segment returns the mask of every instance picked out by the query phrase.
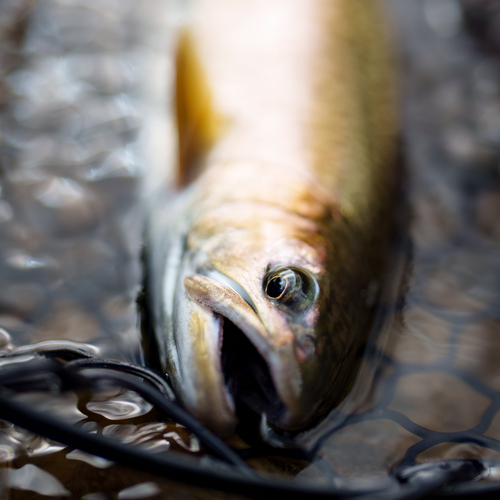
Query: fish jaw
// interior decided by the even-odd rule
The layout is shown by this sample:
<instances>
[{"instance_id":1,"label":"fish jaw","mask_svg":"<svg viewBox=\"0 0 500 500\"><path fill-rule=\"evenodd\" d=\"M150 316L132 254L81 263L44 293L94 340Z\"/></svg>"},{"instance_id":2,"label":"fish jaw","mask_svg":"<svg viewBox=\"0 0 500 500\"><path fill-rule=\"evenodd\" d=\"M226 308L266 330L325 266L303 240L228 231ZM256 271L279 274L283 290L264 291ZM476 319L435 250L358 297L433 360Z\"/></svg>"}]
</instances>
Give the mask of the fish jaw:
<instances>
[{"instance_id":1,"label":"fish jaw","mask_svg":"<svg viewBox=\"0 0 500 500\"><path fill-rule=\"evenodd\" d=\"M192 302L183 292L177 299L177 308L175 320L176 330L175 339L178 363L177 373L172 377L174 388L181 398L185 406L201 420L210 429L222 437L227 437L233 434L237 423L235 415L234 402L225 385L220 360L220 352L223 328L223 318L219 315Z\"/></svg>"},{"instance_id":2,"label":"fish jaw","mask_svg":"<svg viewBox=\"0 0 500 500\"><path fill-rule=\"evenodd\" d=\"M226 391L238 391L231 397L237 397L258 413L265 415L269 422L285 430L297 430L308 424L317 406L311 398L312 393L304 382L301 349L297 347L294 334L283 322L279 322L281 328L274 335L266 328L256 312L244 298L224 283L199 274L195 274L184 278L184 285L188 298L199 308L220 317L232 327L223 328L224 342L230 343L235 340L227 336L243 336L249 341L244 349L239 348L240 359L235 360L237 366L236 370L241 376L237 377L236 383L229 383L233 373L225 373L221 358L222 353L219 348L218 359L213 358L212 363L220 372L217 382L225 381L229 386ZM204 393L224 393L224 388L211 386L214 381L206 379ZM204 403L194 401L194 412L200 416L199 405ZM260 360L249 352L256 349ZM254 361L247 361L246 353ZM201 350L201 345L195 348Z\"/></svg>"}]
</instances>

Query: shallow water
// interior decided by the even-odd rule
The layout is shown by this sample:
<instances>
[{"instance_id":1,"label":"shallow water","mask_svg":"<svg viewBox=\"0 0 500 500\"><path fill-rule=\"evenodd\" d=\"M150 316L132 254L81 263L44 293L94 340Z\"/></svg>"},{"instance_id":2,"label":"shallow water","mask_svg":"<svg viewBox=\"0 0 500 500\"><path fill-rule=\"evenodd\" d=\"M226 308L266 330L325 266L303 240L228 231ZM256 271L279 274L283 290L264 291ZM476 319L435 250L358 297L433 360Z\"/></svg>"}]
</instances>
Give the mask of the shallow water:
<instances>
[{"instance_id":1,"label":"shallow water","mask_svg":"<svg viewBox=\"0 0 500 500\"><path fill-rule=\"evenodd\" d=\"M269 455L249 461L256 468L320 484L337 485L340 479L368 482L386 477L397 466L451 458L500 459L500 286L500 179L499 175L500 101L500 61L494 35L495 13L477 17L495 2L461 2L450 0L392 0L388 10L395 26L395 50L401 69L403 144L409 218L402 214L401 242L390 259L388 278L370 348L350 396L319 427L295 439L310 452L310 461ZM0 5L0 125L1 129L0 268L0 327L10 334L15 347L48 340L65 340L95 345L103 356L144 364L135 300L140 286L141 205L137 195L145 167L159 169L168 154L166 108L169 67L169 29L177 15L158 0L135 2L123 0L11 0ZM200 498L226 496L162 480L65 447L6 423L0 429L1 491L10 498L157 498L169 495ZM174 451L196 456L204 454L198 440L179 424L161 422L156 411L133 391L111 390L93 394L81 393L54 396L33 392L16 396L22 402L50 411L82 428L158 453ZM500 470L492 461L485 478L497 480ZM470 34L481 20L489 27L473 39ZM282 437L269 434L268 440L283 441Z\"/></svg>"}]
</instances>

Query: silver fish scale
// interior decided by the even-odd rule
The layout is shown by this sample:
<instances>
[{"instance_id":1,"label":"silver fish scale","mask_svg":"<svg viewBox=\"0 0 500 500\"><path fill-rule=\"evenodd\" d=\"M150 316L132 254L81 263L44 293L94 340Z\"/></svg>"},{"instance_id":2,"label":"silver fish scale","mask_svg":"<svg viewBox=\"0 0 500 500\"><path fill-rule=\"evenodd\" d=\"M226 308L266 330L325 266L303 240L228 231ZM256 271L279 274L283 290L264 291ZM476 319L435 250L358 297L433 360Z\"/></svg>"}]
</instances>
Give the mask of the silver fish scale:
<instances>
[{"instance_id":1,"label":"silver fish scale","mask_svg":"<svg viewBox=\"0 0 500 500\"><path fill-rule=\"evenodd\" d=\"M402 67L404 146L408 176L406 187L410 212L410 255L403 270L401 291L380 306L388 312L379 326L351 397L317 429L299 438L313 458L296 466L263 457L257 466L277 473L292 472L300 480L336 486L339 479L356 481L387 477L394 469L430 461L478 458L486 460L488 480L500 479L500 286L500 184L499 177L500 97L500 59L494 51L485 54L464 32L475 6L472 0L392 0L389 7L398 27L397 44ZM143 152L142 131L162 123L159 90L149 101L144 89L151 89L156 76L169 69L166 50L161 55L159 47L170 43L164 29L166 16L163 2L114 0L3 1L0 7L0 128L1 132L0 263L0 326L10 333L16 346L50 339L94 343L106 356L141 361L134 300L139 281L138 253L140 238L136 191L143 164L154 161ZM10 445L0 442L0 461L7 462L20 455L29 462L24 448L33 445L33 436L7 425ZM175 487L133 473L105 490L117 493L135 487L144 492L177 491ZM147 428L148 445L164 451L180 439L187 450L192 439L187 432ZM138 427L124 418L104 427L118 435L136 435ZM57 453L61 446L47 441L36 441L39 451ZM83 454L90 475L105 465ZM80 418L73 399L65 404L71 418ZM59 492L65 491L64 480L48 464L45 468L60 479ZM157 157L167 157L156 142ZM114 394L108 397L123 401L127 396ZM98 403L108 412L104 395ZM142 406L125 401L137 412ZM195 497L207 494L190 490ZM395 259L394 268L405 258Z\"/></svg>"}]
</instances>

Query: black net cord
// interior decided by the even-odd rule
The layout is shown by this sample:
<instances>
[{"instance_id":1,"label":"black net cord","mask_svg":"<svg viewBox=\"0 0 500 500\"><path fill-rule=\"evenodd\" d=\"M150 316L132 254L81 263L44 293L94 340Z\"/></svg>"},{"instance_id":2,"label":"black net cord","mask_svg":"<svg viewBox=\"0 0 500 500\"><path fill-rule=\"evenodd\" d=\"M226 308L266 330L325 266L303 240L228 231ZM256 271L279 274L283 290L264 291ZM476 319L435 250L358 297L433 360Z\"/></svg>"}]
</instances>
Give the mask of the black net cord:
<instances>
[{"instance_id":1,"label":"black net cord","mask_svg":"<svg viewBox=\"0 0 500 500\"><path fill-rule=\"evenodd\" d=\"M21 368L13 366L3 368L0 383L4 387L0 392L0 418L25 428L30 431L66 445L134 469L155 474L163 478L197 486L258 498L270 498L282 493L290 498L320 498L343 499L355 497L383 498L390 500L402 500L440 496L444 486L460 481L471 481L484 469L479 462L455 461L428 465L423 471L418 467L403 468L388 482L381 482L378 490L372 483L370 487L320 487L289 480L265 478L250 469L239 457L232 466L212 461L208 464L170 452L163 454L152 454L132 445L125 445L100 435L89 434L54 417L15 402L11 395L32 388L35 380L41 389L45 380L46 390L54 391L53 376L60 377L60 391L72 389L118 387L134 390L161 410L166 405L164 393L154 388L153 377L148 378L146 382L138 382L137 377L145 368L135 366L130 375L128 364L96 358L94 363L71 363L64 365L53 361L36 359ZM201 433L211 433L199 423ZM219 452L210 450L216 457ZM167 400L169 405L177 403ZM116 373L117 368L124 373Z\"/></svg>"},{"instance_id":2,"label":"black net cord","mask_svg":"<svg viewBox=\"0 0 500 500\"><path fill-rule=\"evenodd\" d=\"M311 498L345 498L359 495L362 492L344 491L333 491L329 488L319 488L298 484L292 481L275 480L258 477L256 474L248 475L244 469L220 465L208 467L200 464L197 460L188 459L175 453L155 455L130 445L125 445L99 435L89 434L47 414L35 411L14 401L4 394L0 394L0 418L40 435L66 445L109 460L133 469L154 474L163 478L204 488L214 489L230 493L238 493L257 498L275 498L277 493L287 494L291 498L302 498L306 495Z\"/></svg>"},{"instance_id":3,"label":"black net cord","mask_svg":"<svg viewBox=\"0 0 500 500\"><path fill-rule=\"evenodd\" d=\"M44 352L44 357L49 357L49 361L38 360L29 367L17 368L11 365L4 375L0 377L0 382L10 387L14 384L16 390L35 389L34 380L43 388L47 383L46 377L51 374L59 376L63 387L70 389L109 386L127 388L136 392L152 404L166 417L184 426L195 435L210 453L221 460L245 470L247 474L252 472L243 459L220 439L203 426L198 420L185 410L175 401L172 390L160 376L147 368L120 361L102 358L82 359L63 365L50 359L54 356L68 358L67 353L56 350L50 353ZM88 372L86 376L80 375L84 371Z\"/></svg>"}]
</instances>

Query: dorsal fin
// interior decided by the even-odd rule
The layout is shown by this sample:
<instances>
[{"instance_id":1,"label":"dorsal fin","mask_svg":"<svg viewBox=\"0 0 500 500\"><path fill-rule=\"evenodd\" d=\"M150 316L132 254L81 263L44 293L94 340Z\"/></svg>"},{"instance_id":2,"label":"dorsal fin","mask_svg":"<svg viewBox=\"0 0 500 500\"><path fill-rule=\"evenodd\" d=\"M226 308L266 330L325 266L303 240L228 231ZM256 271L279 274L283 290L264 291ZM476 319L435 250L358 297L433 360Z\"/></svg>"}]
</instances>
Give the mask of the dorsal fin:
<instances>
[{"instance_id":1,"label":"dorsal fin","mask_svg":"<svg viewBox=\"0 0 500 500\"><path fill-rule=\"evenodd\" d=\"M185 186L195 179L200 170L204 158L219 135L221 127L221 121L214 112L211 93L206 80L202 66L198 57L193 39L188 29L184 29L180 34L177 52L176 65L176 86L175 91L176 117L178 136L178 186Z\"/></svg>"}]
</instances>

